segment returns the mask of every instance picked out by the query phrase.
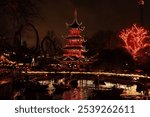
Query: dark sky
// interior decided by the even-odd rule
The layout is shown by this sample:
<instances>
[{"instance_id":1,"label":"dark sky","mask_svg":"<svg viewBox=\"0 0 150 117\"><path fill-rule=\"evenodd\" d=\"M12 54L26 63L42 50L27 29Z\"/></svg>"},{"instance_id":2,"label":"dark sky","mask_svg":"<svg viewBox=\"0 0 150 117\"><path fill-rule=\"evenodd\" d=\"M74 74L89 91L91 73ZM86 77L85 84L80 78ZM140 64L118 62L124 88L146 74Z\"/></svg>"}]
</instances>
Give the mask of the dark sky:
<instances>
[{"instance_id":1,"label":"dark sky","mask_svg":"<svg viewBox=\"0 0 150 117\"><path fill-rule=\"evenodd\" d=\"M123 28L128 27L134 23L139 23L140 20L139 15L140 11L138 5L137 0L42 0L42 4L40 6L41 13L42 19L37 21L36 20L37 27L40 33L40 37L44 36L48 30L54 30L56 34L60 37L66 34L66 29L67 31L65 24L66 22L71 23L73 19L73 13L75 8L77 9L78 13L78 20L82 22L85 27L85 29L84 34L89 37L90 37L96 32L100 30L106 30L119 31ZM150 29L150 0L145 0L144 13L144 23L146 28Z\"/></svg>"}]
</instances>

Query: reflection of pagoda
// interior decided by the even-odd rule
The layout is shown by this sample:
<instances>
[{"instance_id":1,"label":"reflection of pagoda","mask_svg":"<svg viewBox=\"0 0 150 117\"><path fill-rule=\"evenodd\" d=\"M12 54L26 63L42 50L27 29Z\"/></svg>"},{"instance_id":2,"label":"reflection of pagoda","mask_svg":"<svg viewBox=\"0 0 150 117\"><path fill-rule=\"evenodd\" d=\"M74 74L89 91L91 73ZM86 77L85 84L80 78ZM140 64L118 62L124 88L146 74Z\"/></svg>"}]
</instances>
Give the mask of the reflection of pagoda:
<instances>
[{"instance_id":1,"label":"reflection of pagoda","mask_svg":"<svg viewBox=\"0 0 150 117\"><path fill-rule=\"evenodd\" d=\"M74 15L75 17L72 23L71 24L67 24L68 29L68 33L66 37L65 38L66 45L64 46L63 51L63 55L60 62L61 62L61 64L64 68L66 70L76 70L74 69L78 70L86 67L84 66L88 64L86 63L89 63L88 59L84 56L84 54L86 51L83 45L85 41L83 37L82 38L81 33L84 29L85 28L81 26L82 24L77 21L77 12L75 9Z\"/></svg>"}]
</instances>

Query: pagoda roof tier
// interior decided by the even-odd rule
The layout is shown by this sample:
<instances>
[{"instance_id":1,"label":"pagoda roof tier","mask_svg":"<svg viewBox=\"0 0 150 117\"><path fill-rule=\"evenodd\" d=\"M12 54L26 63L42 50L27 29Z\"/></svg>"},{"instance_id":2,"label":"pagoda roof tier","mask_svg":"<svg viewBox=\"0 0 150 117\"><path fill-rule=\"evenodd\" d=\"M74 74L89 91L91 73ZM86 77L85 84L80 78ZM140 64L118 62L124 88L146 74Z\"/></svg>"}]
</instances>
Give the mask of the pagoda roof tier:
<instances>
[{"instance_id":1,"label":"pagoda roof tier","mask_svg":"<svg viewBox=\"0 0 150 117\"><path fill-rule=\"evenodd\" d=\"M82 21L81 23L78 22L77 17L77 10L75 8L74 15L74 19L72 23L70 24L66 23L67 27L72 28L77 28L81 30L84 30L84 27L80 26L82 25Z\"/></svg>"},{"instance_id":2,"label":"pagoda roof tier","mask_svg":"<svg viewBox=\"0 0 150 117\"><path fill-rule=\"evenodd\" d=\"M72 43L76 42L74 43L79 42L86 42L86 40L82 39L66 39L67 42L74 42Z\"/></svg>"},{"instance_id":3,"label":"pagoda roof tier","mask_svg":"<svg viewBox=\"0 0 150 117\"><path fill-rule=\"evenodd\" d=\"M75 62L79 63L77 62L81 62L85 61L85 57L84 56L80 58L75 56L61 56L63 57L59 58L60 62L64 62L67 61L65 62L70 62L71 61L77 63ZM62 61L62 60L63 60L64 61Z\"/></svg>"},{"instance_id":4,"label":"pagoda roof tier","mask_svg":"<svg viewBox=\"0 0 150 117\"><path fill-rule=\"evenodd\" d=\"M84 48L84 46L82 45L72 45L68 44L70 45L65 45L64 48L69 48L67 47L72 48L77 48L75 47L80 48Z\"/></svg>"},{"instance_id":5,"label":"pagoda roof tier","mask_svg":"<svg viewBox=\"0 0 150 117\"><path fill-rule=\"evenodd\" d=\"M67 27L73 28L77 28L81 27L82 23L83 22L79 23L77 19L75 18L71 24L66 24L69 26Z\"/></svg>"},{"instance_id":6,"label":"pagoda roof tier","mask_svg":"<svg viewBox=\"0 0 150 117\"><path fill-rule=\"evenodd\" d=\"M86 57L82 55L72 54L73 55L69 54L63 54L64 57L69 57L67 56L73 57L80 58L84 58Z\"/></svg>"},{"instance_id":7,"label":"pagoda roof tier","mask_svg":"<svg viewBox=\"0 0 150 117\"><path fill-rule=\"evenodd\" d=\"M65 46L64 49L75 49L73 50L80 49L86 49L82 46Z\"/></svg>"},{"instance_id":8,"label":"pagoda roof tier","mask_svg":"<svg viewBox=\"0 0 150 117\"><path fill-rule=\"evenodd\" d=\"M66 40L80 40L78 41L86 40L84 38L72 37L67 37Z\"/></svg>"},{"instance_id":9,"label":"pagoda roof tier","mask_svg":"<svg viewBox=\"0 0 150 117\"><path fill-rule=\"evenodd\" d=\"M87 42L83 39L66 39L66 42L68 42L70 46L71 45L75 43L77 43L79 45L82 43Z\"/></svg>"},{"instance_id":10,"label":"pagoda roof tier","mask_svg":"<svg viewBox=\"0 0 150 117\"><path fill-rule=\"evenodd\" d=\"M93 63L93 62L88 61L84 61L84 58L79 59L81 58L78 59L80 60L76 60L72 61L68 59L63 61L60 61L60 63L65 64L74 64L83 65L87 65ZM83 60L82 61L82 59L83 59Z\"/></svg>"},{"instance_id":11,"label":"pagoda roof tier","mask_svg":"<svg viewBox=\"0 0 150 117\"><path fill-rule=\"evenodd\" d=\"M80 35L67 35L66 38L84 38Z\"/></svg>"},{"instance_id":12,"label":"pagoda roof tier","mask_svg":"<svg viewBox=\"0 0 150 117\"><path fill-rule=\"evenodd\" d=\"M79 48L75 49L72 49L68 48L70 49L65 49L63 50L74 51L87 51L84 49L79 49L81 48L77 49Z\"/></svg>"},{"instance_id":13,"label":"pagoda roof tier","mask_svg":"<svg viewBox=\"0 0 150 117\"><path fill-rule=\"evenodd\" d=\"M72 38L68 38L67 37L66 42L86 42L88 41L82 38L80 39L75 38L71 39Z\"/></svg>"},{"instance_id":14,"label":"pagoda roof tier","mask_svg":"<svg viewBox=\"0 0 150 117\"><path fill-rule=\"evenodd\" d=\"M87 52L87 50L83 48L79 48L73 49L69 48L65 48L64 51L75 52L76 51Z\"/></svg>"},{"instance_id":15,"label":"pagoda roof tier","mask_svg":"<svg viewBox=\"0 0 150 117\"><path fill-rule=\"evenodd\" d=\"M82 22L79 23L77 19L77 11L75 9L74 14L74 19L72 23L70 24L66 23L69 28L80 28L82 24Z\"/></svg>"}]
</instances>

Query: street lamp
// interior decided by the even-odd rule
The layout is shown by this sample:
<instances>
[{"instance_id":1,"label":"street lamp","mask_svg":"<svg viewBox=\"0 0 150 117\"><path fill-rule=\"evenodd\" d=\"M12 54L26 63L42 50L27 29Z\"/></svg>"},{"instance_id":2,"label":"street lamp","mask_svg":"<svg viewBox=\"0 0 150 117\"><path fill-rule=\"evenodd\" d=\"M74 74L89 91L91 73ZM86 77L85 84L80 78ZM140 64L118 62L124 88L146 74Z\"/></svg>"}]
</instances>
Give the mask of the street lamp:
<instances>
[{"instance_id":1,"label":"street lamp","mask_svg":"<svg viewBox=\"0 0 150 117\"><path fill-rule=\"evenodd\" d=\"M142 26L144 23L144 21L143 11L144 7L144 0L138 0L138 4L140 9L140 22Z\"/></svg>"}]
</instances>

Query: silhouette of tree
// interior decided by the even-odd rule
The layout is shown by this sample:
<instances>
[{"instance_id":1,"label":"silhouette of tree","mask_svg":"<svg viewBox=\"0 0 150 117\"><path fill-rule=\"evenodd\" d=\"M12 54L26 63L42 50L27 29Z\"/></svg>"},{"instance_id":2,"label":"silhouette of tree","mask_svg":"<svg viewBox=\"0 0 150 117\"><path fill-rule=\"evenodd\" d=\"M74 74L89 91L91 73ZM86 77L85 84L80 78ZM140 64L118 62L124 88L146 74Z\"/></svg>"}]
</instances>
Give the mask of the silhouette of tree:
<instances>
[{"instance_id":1,"label":"silhouette of tree","mask_svg":"<svg viewBox=\"0 0 150 117\"><path fill-rule=\"evenodd\" d=\"M39 14L38 5L40 2L40 0L0 0L0 18L1 16L0 21L1 27L0 31L4 33L9 32L17 28L22 24L24 24L28 22L31 22L33 18L38 17L39 17Z\"/></svg>"},{"instance_id":2,"label":"silhouette of tree","mask_svg":"<svg viewBox=\"0 0 150 117\"><path fill-rule=\"evenodd\" d=\"M111 31L106 31L100 30L102 31L99 31L92 36L92 38L88 39L86 45L86 46L89 50L88 52L89 54L93 54L98 53L104 49L112 49L121 47L123 43L122 40L121 40L118 38L116 33Z\"/></svg>"},{"instance_id":3,"label":"silhouette of tree","mask_svg":"<svg viewBox=\"0 0 150 117\"><path fill-rule=\"evenodd\" d=\"M100 52L98 57L98 61L96 61L94 65L95 67L99 67L106 70L122 70L120 69L124 70L123 69L133 70L134 68L134 61L131 55L123 48L117 48L115 49L104 49Z\"/></svg>"},{"instance_id":4,"label":"silhouette of tree","mask_svg":"<svg viewBox=\"0 0 150 117\"><path fill-rule=\"evenodd\" d=\"M21 27L20 26L30 22L30 23L32 22L34 18L38 18L40 17L38 8L38 4L41 3L41 0L0 0L0 33L4 38L5 36L5 42L7 42L7 44L3 44L3 47L5 51L8 50L12 51L12 48L13 40L16 30L17 30ZM0 41L4 41L3 38L0 38Z\"/></svg>"},{"instance_id":5,"label":"silhouette of tree","mask_svg":"<svg viewBox=\"0 0 150 117\"><path fill-rule=\"evenodd\" d=\"M60 53L61 49L61 43L60 43L58 38L54 32L52 31L48 31L47 35L45 36L41 43L41 46L42 52L46 58L47 53L49 56L53 56Z\"/></svg>"}]
</instances>

